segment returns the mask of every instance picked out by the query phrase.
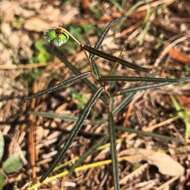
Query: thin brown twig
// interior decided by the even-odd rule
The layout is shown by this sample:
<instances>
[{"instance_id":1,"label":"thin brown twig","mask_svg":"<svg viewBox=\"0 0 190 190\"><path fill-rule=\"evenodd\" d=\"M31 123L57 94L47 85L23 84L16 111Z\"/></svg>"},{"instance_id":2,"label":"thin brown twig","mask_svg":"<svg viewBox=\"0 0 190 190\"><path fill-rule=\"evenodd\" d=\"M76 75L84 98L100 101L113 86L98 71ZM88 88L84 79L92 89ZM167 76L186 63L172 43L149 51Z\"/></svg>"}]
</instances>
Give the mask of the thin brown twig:
<instances>
[{"instance_id":1,"label":"thin brown twig","mask_svg":"<svg viewBox=\"0 0 190 190\"><path fill-rule=\"evenodd\" d=\"M177 177L174 177L169 180L159 187L156 189L159 190L169 189L169 186L175 181L179 178L179 176L175 176Z\"/></svg>"},{"instance_id":2,"label":"thin brown twig","mask_svg":"<svg viewBox=\"0 0 190 190\"><path fill-rule=\"evenodd\" d=\"M154 130L160 127L165 126L170 124L180 118L177 116L176 117L170 118L157 124L145 127L143 130L144 131L149 132Z\"/></svg>"},{"instance_id":3,"label":"thin brown twig","mask_svg":"<svg viewBox=\"0 0 190 190\"><path fill-rule=\"evenodd\" d=\"M175 40L166 46L159 56L156 60L154 64L154 67L158 67L158 66L166 55L167 55L171 48L174 48L177 44L182 42L188 39L189 37L190 39L190 34L188 34L186 35L181 37Z\"/></svg>"},{"instance_id":4,"label":"thin brown twig","mask_svg":"<svg viewBox=\"0 0 190 190\"><path fill-rule=\"evenodd\" d=\"M42 63L38 64L34 63L33 64L21 65L12 65L14 64L8 65L0 65L0 70L12 70L27 69L31 69L43 67L47 66L47 63Z\"/></svg>"}]
</instances>

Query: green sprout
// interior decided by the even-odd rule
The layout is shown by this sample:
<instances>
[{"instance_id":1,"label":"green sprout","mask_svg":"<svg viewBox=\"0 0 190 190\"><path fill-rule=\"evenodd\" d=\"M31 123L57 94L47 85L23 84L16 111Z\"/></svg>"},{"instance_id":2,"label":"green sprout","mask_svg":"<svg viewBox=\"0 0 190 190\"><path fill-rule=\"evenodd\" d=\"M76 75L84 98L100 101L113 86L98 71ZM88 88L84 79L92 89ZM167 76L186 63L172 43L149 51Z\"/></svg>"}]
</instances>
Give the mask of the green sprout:
<instances>
[{"instance_id":1,"label":"green sprout","mask_svg":"<svg viewBox=\"0 0 190 190\"><path fill-rule=\"evenodd\" d=\"M84 94L77 92L73 91L75 92L72 92L72 98L77 105L77 106L79 109L83 109L84 108L86 103L87 103L87 98Z\"/></svg>"},{"instance_id":2,"label":"green sprout","mask_svg":"<svg viewBox=\"0 0 190 190\"><path fill-rule=\"evenodd\" d=\"M56 29L51 29L47 31L45 35L49 43L53 43L56 47L60 47L64 44L67 43L68 39L69 41L69 36L67 32L64 31L60 28Z\"/></svg>"}]
</instances>

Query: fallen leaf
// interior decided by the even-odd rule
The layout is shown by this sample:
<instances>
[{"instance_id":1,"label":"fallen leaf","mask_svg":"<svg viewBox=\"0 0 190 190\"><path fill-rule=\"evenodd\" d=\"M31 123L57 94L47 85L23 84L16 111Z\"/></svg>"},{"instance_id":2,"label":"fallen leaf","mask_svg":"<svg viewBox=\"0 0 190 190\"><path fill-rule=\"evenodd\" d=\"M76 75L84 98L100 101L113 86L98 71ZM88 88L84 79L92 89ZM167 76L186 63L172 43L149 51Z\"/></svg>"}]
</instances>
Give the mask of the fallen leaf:
<instances>
[{"instance_id":1,"label":"fallen leaf","mask_svg":"<svg viewBox=\"0 0 190 190\"><path fill-rule=\"evenodd\" d=\"M150 150L144 149L129 149L126 153L130 155L127 160L132 163L142 161L142 160L146 161L150 164L155 166L160 170L158 171L164 175L173 176L181 176L183 175L185 170L183 166L172 158L172 157L163 152Z\"/></svg>"},{"instance_id":2,"label":"fallen leaf","mask_svg":"<svg viewBox=\"0 0 190 190\"><path fill-rule=\"evenodd\" d=\"M166 154L161 152L152 152L152 154L147 157L147 161L151 164L157 166L161 174L172 176L182 176L184 173L184 167L176 161L173 158Z\"/></svg>"}]
</instances>

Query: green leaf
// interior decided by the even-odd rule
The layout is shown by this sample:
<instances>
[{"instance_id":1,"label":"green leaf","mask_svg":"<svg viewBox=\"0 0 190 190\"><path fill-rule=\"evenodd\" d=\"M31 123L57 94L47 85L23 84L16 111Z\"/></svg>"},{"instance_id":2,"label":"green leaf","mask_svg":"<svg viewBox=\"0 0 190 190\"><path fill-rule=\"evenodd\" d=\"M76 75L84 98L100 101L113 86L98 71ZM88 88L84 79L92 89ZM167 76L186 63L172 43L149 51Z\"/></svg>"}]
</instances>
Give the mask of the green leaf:
<instances>
[{"instance_id":1,"label":"green leaf","mask_svg":"<svg viewBox=\"0 0 190 190\"><path fill-rule=\"evenodd\" d=\"M5 144L3 135L0 131L0 160L1 162L4 152L4 148Z\"/></svg>"},{"instance_id":2,"label":"green leaf","mask_svg":"<svg viewBox=\"0 0 190 190\"><path fill-rule=\"evenodd\" d=\"M6 177L4 173L2 172L4 171L0 171L0 190L4 190L3 189L6 183Z\"/></svg>"},{"instance_id":3,"label":"green leaf","mask_svg":"<svg viewBox=\"0 0 190 190\"><path fill-rule=\"evenodd\" d=\"M169 85L172 83L170 82L161 82L163 83L151 84L147 84L137 87L127 88L123 89L118 92L117 91L115 95L119 95L129 93L134 93L136 92L145 90L158 88L164 86Z\"/></svg>"},{"instance_id":4,"label":"green leaf","mask_svg":"<svg viewBox=\"0 0 190 190\"><path fill-rule=\"evenodd\" d=\"M146 84L138 87L126 88L119 91L115 93L115 95L119 95L137 92L137 91L141 91L151 89L158 88L163 86L167 86L168 85L181 83L190 81L190 77L186 77L184 78L180 78L175 82L162 82L155 84Z\"/></svg>"},{"instance_id":5,"label":"green leaf","mask_svg":"<svg viewBox=\"0 0 190 190\"><path fill-rule=\"evenodd\" d=\"M100 81L127 81L134 82L138 81L145 82L179 82L179 79L169 78L161 78L145 77L136 77L124 76L120 76L110 75L108 76L101 76Z\"/></svg>"},{"instance_id":6,"label":"green leaf","mask_svg":"<svg viewBox=\"0 0 190 190\"><path fill-rule=\"evenodd\" d=\"M82 28L78 25L69 25L68 29L70 33L78 39L80 39L81 42L83 39L82 32Z\"/></svg>"},{"instance_id":7,"label":"green leaf","mask_svg":"<svg viewBox=\"0 0 190 190\"><path fill-rule=\"evenodd\" d=\"M80 70L68 61L67 57L66 57L60 49L56 48L53 48L49 49L52 54L56 54L54 55L57 56L69 70L70 70L76 75L80 74ZM83 82L90 88L92 92L96 92L97 90L97 89L96 85L89 80L87 79L82 79L82 83ZM101 96L102 101L104 102L106 101L105 96Z\"/></svg>"},{"instance_id":8,"label":"green leaf","mask_svg":"<svg viewBox=\"0 0 190 190\"><path fill-rule=\"evenodd\" d=\"M76 102L77 106L79 109L83 109L85 105L87 102L87 97L85 96L86 95L78 92L73 91L75 92L72 92L72 99Z\"/></svg>"},{"instance_id":9,"label":"green leaf","mask_svg":"<svg viewBox=\"0 0 190 190\"><path fill-rule=\"evenodd\" d=\"M24 101L30 100L34 98L37 98L43 95L52 93L58 90L60 90L65 87L71 85L75 82L79 80L80 80L84 79L83 80L89 76L90 74L90 72L84 72L86 73L82 73L75 76L73 76L65 80L61 81L54 86L51 87L47 89L42 90L36 93L32 94L28 96L5 96L0 98L0 101L3 101L13 99L22 99Z\"/></svg>"},{"instance_id":10,"label":"green leaf","mask_svg":"<svg viewBox=\"0 0 190 190\"><path fill-rule=\"evenodd\" d=\"M75 122L78 120L78 117L65 114L62 114L56 113L49 111L51 112L28 112L33 115L47 118L54 119L58 119L66 121ZM85 119L84 124L93 124L95 125L100 124L108 120L102 119L99 120L86 120Z\"/></svg>"},{"instance_id":11,"label":"green leaf","mask_svg":"<svg viewBox=\"0 0 190 190\"><path fill-rule=\"evenodd\" d=\"M105 28L102 32L96 43L95 48L95 49L99 49L99 48L106 36L111 27L113 22L111 21ZM98 80L100 77L100 72L98 67L96 63L95 64L95 60L94 57L95 59L95 54L90 53L89 58L90 61L92 65L92 69L93 73L96 77Z\"/></svg>"},{"instance_id":12,"label":"green leaf","mask_svg":"<svg viewBox=\"0 0 190 190\"><path fill-rule=\"evenodd\" d=\"M114 23L115 23L115 19L111 21L108 23L108 24L101 33L101 34L96 43L95 48L95 49L99 49L100 47L100 46L105 38L107 34L111 28ZM95 54L90 54L89 58L90 56L90 59L93 59L95 56Z\"/></svg>"},{"instance_id":13,"label":"green leaf","mask_svg":"<svg viewBox=\"0 0 190 190\"><path fill-rule=\"evenodd\" d=\"M31 99L39 97L45 94L49 94L61 89L72 84L77 81L88 77L90 73L91 72L86 72L81 74L80 74L76 76L71 77L68 79L64 80L60 82L54 86L51 87L47 89L45 89L36 93L26 97L22 97L24 101L25 100L31 100Z\"/></svg>"},{"instance_id":14,"label":"green leaf","mask_svg":"<svg viewBox=\"0 0 190 190\"><path fill-rule=\"evenodd\" d=\"M49 60L51 57L47 50L46 51L45 42L43 39L39 39L35 42L34 46L36 50L35 54L32 59L32 62L45 63L48 61L49 61Z\"/></svg>"},{"instance_id":15,"label":"green leaf","mask_svg":"<svg viewBox=\"0 0 190 190\"><path fill-rule=\"evenodd\" d=\"M55 159L52 164L47 171L42 177L40 180L40 181L44 181L49 175L53 170L55 168L59 161L63 160L67 151L74 139L75 138L82 127L85 120L88 116L91 110L93 105L95 104L97 100L101 95L102 94L104 89L102 87L97 90L97 91L90 99L87 103L85 107L81 113L75 125L72 129L67 140L64 145L64 146L60 151L58 155Z\"/></svg>"},{"instance_id":16,"label":"green leaf","mask_svg":"<svg viewBox=\"0 0 190 190\"><path fill-rule=\"evenodd\" d=\"M130 62L120 58L104 52L92 47L85 45L83 45L82 48L87 51L98 56L108 60L112 62L110 63L113 64L113 62L117 62L122 65L129 68L139 71L147 72L149 70L145 68Z\"/></svg>"},{"instance_id":17,"label":"green leaf","mask_svg":"<svg viewBox=\"0 0 190 190\"><path fill-rule=\"evenodd\" d=\"M56 38L57 37L55 29L52 29L48 30L45 34L45 36L49 42L50 42Z\"/></svg>"},{"instance_id":18,"label":"green leaf","mask_svg":"<svg viewBox=\"0 0 190 190\"><path fill-rule=\"evenodd\" d=\"M111 109L108 114L108 123L109 131L111 142L111 152L112 162L112 166L114 182L114 186L115 190L120 190L119 179L118 164L116 148L116 133L114 124L113 115L111 111Z\"/></svg>"},{"instance_id":19,"label":"green leaf","mask_svg":"<svg viewBox=\"0 0 190 190\"><path fill-rule=\"evenodd\" d=\"M67 43L67 42L69 39L69 35L65 32L64 32L59 28L55 29L52 29L48 30L45 34L45 36L47 39L49 43L53 43L56 47L59 47L66 43Z\"/></svg>"},{"instance_id":20,"label":"green leaf","mask_svg":"<svg viewBox=\"0 0 190 190\"><path fill-rule=\"evenodd\" d=\"M124 97L122 101L120 102L122 103L120 103L116 106L112 112L114 115L118 113L124 109L131 101L133 97L135 94L134 92L129 94L125 97Z\"/></svg>"},{"instance_id":21,"label":"green leaf","mask_svg":"<svg viewBox=\"0 0 190 190\"><path fill-rule=\"evenodd\" d=\"M52 41L55 46L60 47L67 42L69 38L68 39L66 34L62 34L60 35Z\"/></svg>"},{"instance_id":22,"label":"green leaf","mask_svg":"<svg viewBox=\"0 0 190 190\"><path fill-rule=\"evenodd\" d=\"M9 174L10 173L16 172L22 168L23 167L23 163L20 156L20 153L16 153L11 155L10 156L5 162L4 161L2 167L5 173Z\"/></svg>"}]
</instances>

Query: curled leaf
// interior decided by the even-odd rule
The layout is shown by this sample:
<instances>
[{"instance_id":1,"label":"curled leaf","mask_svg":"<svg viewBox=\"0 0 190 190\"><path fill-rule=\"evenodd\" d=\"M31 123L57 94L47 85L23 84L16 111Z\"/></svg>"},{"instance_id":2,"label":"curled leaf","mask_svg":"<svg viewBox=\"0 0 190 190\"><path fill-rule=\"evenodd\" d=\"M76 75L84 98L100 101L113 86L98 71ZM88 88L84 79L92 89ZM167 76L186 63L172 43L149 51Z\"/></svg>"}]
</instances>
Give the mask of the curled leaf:
<instances>
[{"instance_id":1,"label":"curled leaf","mask_svg":"<svg viewBox=\"0 0 190 190\"><path fill-rule=\"evenodd\" d=\"M67 43L67 42L69 39L69 35L65 32L63 31L59 28L55 29L52 29L48 30L45 34L46 37L49 42L54 44L57 47L59 47L66 43Z\"/></svg>"},{"instance_id":2,"label":"curled leaf","mask_svg":"<svg viewBox=\"0 0 190 190\"><path fill-rule=\"evenodd\" d=\"M172 176L182 176L184 173L184 167L176 161L173 158L166 154L161 152L153 152L153 154L152 154L147 157L147 161L152 164L156 166L162 174Z\"/></svg>"},{"instance_id":3,"label":"curled leaf","mask_svg":"<svg viewBox=\"0 0 190 190\"><path fill-rule=\"evenodd\" d=\"M172 158L172 157L163 152L150 150L144 149L129 149L128 152L131 158L127 161L134 162L138 162L144 160L145 160L152 165L156 166L159 170L159 172L163 174L163 175L174 176L181 176L184 174L185 170L183 166Z\"/></svg>"}]
</instances>

